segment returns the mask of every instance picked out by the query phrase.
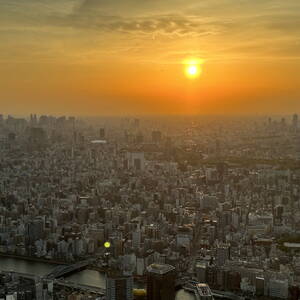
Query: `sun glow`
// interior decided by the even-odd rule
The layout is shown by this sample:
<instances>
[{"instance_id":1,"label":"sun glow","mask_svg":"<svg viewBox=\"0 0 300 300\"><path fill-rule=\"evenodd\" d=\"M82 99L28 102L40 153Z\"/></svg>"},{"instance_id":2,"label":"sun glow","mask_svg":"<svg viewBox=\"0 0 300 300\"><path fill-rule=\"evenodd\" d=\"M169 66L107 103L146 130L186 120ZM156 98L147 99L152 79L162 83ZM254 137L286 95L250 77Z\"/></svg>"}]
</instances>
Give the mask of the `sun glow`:
<instances>
[{"instance_id":1,"label":"sun glow","mask_svg":"<svg viewBox=\"0 0 300 300\"><path fill-rule=\"evenodd\" d=\"M188 78L193 78L191 79L198 77L200 74L201 76L201 71L200 62L195 60L189 60L184 62L185 66L185 73Z\"/></svg>"},{"instance_id":2,"label":"sun glow","mask_svg":"<svg viewBox=\"0 0 300 300\"><path fill-rule=\"evenodd\" d=\"M189 66L188 65L186 72L187 70L188 75L192 77L197 75L198 71L198 70L197 66L193 65Z\"/></svg>"}]
</instances>

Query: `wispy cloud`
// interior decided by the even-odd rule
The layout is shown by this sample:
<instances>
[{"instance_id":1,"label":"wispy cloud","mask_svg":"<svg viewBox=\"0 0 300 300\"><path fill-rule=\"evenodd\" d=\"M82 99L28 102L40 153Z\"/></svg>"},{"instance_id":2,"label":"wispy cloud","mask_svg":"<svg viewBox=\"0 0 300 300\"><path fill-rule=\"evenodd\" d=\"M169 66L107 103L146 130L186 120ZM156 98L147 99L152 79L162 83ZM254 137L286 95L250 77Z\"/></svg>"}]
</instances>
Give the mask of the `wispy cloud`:
<instances>
[{"instance_id":1,"label":"wispy cloud","mask_svg":"<svg viewBox=\"0 0 300 300\"><path fill-rule=\"evenodd\" d=\"M6 44L2 52L7 49L5 56L9 56L9 48L13 47L30 45L33 49L32 53L41 52L40 56L50 51L44 51L46 43L53 53L62 53L69 56L72 49L90 57L91 53L99 53L97 49L101 45L102 55L113 53L119 49L130 48L132 55L150 55L148 49L150 45L153 50L161 51L161 57L174 57L174 53L196 53L212 57L238 57L250 55L260 57L267 55L295 57L298 51L300 28L300 2L296 0L287 0L283 1L275 0L206 0L200 1L192 0L53 0L1 0L0 5L0 37ZM152 45L146 42L155 39L160 40L161 45ZM60 51L55 51L56 46ZM189 49L184 49L188 45Z\"/></svg>"},{"instance_id":2,"label":"wispy cloud","mask_svg":"<svg viewBox=\"0 0 300 300\"><path fill-rule=\"evenodd\" d=\"M99 14L95 13L89 14L80 14L76 13L65 16L53 16L50 21L59 26L66 26L81 29L85 29L126 33L132 33L153 34L157 33L174 34L181 36L187 35L194 36L200 36L219 33L222 29L222 24L217 24L195 16L189 16L177 14L178 15L161 15L134 17L127 17Z\"/></svg>"}]
</instances>

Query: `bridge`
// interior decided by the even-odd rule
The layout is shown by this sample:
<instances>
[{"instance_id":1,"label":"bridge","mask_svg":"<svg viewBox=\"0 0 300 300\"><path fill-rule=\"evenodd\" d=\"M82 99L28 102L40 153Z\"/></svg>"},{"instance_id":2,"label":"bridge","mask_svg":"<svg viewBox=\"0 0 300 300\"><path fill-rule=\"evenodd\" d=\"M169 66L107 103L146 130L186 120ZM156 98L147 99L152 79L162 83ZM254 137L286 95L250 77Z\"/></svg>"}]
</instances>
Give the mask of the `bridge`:
<instances>
[{"instance_id":1,"label":"bridge","mask_svg":"<svg viewBox=\"0 0 300 300\"><path fill-rule=\"evenodd\" d=\"M9 271L3 270L4 271L0 271L2 273L13 275L19 276L24 278L29 279L35 280L38 276L37 275L25 273L13 271Z\"/></svg>"},{"instance_id":2,"label":"bridge","mask_svg":"<svg viewBox=\"0 0 300 300\"><path fill-rule=\"evenodd\" d=\"M87 292L92 293L99 295L105 295L106 291L105 289L98 287L83 284L73 283L75 282L70 282L66 280L62 279L57 279L59 280L55 280L54 283L55 284L66 287Z\"/></svg>"},{"instance_id":3,"label":"bridge","mask_svg":"<svg viewBox=\"0 0 300 300\"><path fill-rule=\"evenodd\" d=\"M84 269L94 261L92 260L87 260L79 262L71 265L62 265L57 267L52 271L45 276L46 279L55 279L59 278L64 277L73 273L76 272L80 271Z\"/></svg>"},{"instance_id":4,"label":"bridge","mask_svg":"<svg viewBox=\"0 0 300 300\"><path fill-rule=\"evenodd\" d=\"M25 273L12 271L0 271L3 273L22 277L28 279L30 279L34 281L38 279L41 280L45 280L45 282L51 282L53 279L53 283L57 285L67 287L76 290L78 290L91 293L102 296L105 295L106 290L103 288L82 284L77 283L68 281L69 280L61 279L56 279L46 278L42 276L37 276L39 275Z\"/></svg>"}]
</instances>

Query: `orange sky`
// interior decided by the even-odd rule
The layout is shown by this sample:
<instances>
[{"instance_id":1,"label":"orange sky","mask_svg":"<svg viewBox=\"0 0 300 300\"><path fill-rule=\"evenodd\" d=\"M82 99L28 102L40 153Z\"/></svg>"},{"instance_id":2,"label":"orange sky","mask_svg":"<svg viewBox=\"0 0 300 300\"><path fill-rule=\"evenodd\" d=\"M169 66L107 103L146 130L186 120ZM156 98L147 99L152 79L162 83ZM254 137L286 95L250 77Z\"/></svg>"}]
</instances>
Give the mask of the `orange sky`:
<instances>
[{"instance_id":1,"label":"orange sky","mask_svg":"<svg viewBox=\"0 0 300 300\"><path fill-rule=\"evenodd\" d=\"M207 113L211 114L236 113L290 113L300 110L300 2L296 0L152 0L58 0L2 0L0 4L0 93L1 113L11 113L22 114L33 113L89 115L114 114L149 114L158 113L190 114ZM185 76L183 61L190 58L201 60L202 75L192 80Z\"/></svg>"}]
</instances>

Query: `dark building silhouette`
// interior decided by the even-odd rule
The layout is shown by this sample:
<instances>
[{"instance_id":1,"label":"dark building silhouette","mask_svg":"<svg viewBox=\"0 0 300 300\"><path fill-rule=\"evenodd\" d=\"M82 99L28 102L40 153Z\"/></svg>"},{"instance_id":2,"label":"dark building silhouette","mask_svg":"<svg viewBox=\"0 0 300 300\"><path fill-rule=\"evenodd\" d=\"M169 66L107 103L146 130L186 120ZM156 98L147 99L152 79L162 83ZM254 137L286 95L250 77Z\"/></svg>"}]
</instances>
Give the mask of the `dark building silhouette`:
<instances>
[{"instance_id":1,"label":"dark building silhouette","mask_svg":"<svg viewBox=\"0 0 300 300\"><path fill-rule=\"evenodd\" d=\"M27 128L28 138L28 143L29 149L34 150L39 150L44 149L47 143L47 137L46 133L44 129L40 127L32 127L28 129Z\"/></svg>"},{"instance_id":2,"label":"dark building silhouette","mask_svg":"<svg viewBox=\"0 0 300 300\"><path fill-rule=\"evenodd\" d=\"M292 120L292 126L294 130L297 130L298 126L298 115L296 114L294 114Z\"/></svg>"},{"instance_id":3,"label":"dark building silhouette","mask_svg":"<svg viewBox=\"0 0 300 300\"><path fill-rule=\"evenodd\" d=\"M217 265L220 266L221 266L225 265L226 261L230 259L230 249L229 245L219 245L217 249Z\"/></svg>"},{"instance_id":4,"label":"dark building silhouette","mask_svg":"<svg viewBox=\"0 0 300 300\"><path fill-rule=\"evenodd\" d=\"M147 300L175 300L175 282L176 274L174 266L163 264L151 264L147 269Z\"/></svg>"},{"instance_id":5,"label":"dark building silhouette","mask_svg":"<svg viewBox=\"0 0 300 300\"><path fill-rule=\"evenodd\" d=\"M100 128L99 133L99 138L101 139L105 139L106 136L105 132L105 128Z\"/></svg>"},{"instance_id":6,"label":"dark building silhouette","mask_svg":"<svg viewBox=\"0 0 300 300\"><path fill-rule=\"evenodd\" d=\"M106 294L107 300L133 300L133 277L128 275L123 275L120 271L116 270L112 270L107 273L106 284Z\"/></svg>"}]
</instances>

